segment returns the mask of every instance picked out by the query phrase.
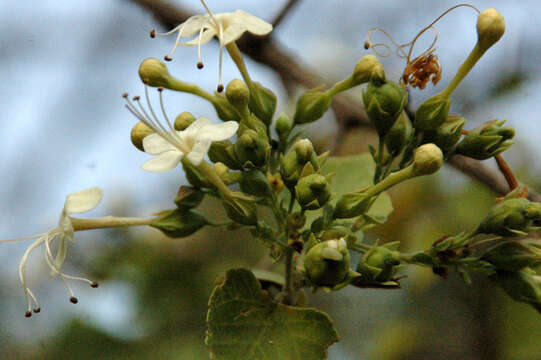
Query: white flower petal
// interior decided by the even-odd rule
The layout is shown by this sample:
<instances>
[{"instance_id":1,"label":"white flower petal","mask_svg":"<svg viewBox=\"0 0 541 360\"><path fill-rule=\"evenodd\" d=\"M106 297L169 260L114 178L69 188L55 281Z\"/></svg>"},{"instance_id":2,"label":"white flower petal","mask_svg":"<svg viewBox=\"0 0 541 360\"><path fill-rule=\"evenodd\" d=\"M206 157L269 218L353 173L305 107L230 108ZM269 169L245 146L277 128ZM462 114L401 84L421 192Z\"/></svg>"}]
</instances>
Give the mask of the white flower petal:
<instances>
[{"instance_id":1,"label":"white flower petal","mask_svg":"<svg viewBox=\"0 0 541 360\"><path fill-rule=\"evenodd\" d=\"M212 142L210 139L199 139L194 145L191 152L185 157L192 163L192 164L196 166L200 165L203 159L206 155L207 154Z\"/></svg>"},{"instance_id":2,"label":"white flower petal","mask_svg":"<svg viewBox=\"0 0 541 360\"><path fill-rule=\"evenodd\" d=\"M103 191L98 187L94 187L88 189L77 192L72 193L67 196L65 201L64 210L66 214L77 213L82 213L91 210L97 206L101 200L103 195Z\"/></svg>"},{"instance_id":3,"label":"white flower petal","mask_svg":"<svg viewBox=\"0 0 541 360\"><path fill-rule=\"evenodd\" d=\"M210 41L216 34L216 30L212 27L209 27L204 30L200 41L199 38L199 34L197 34L195 38L189 41L181 43L181 45L188 46L194 46L200 44L204 44Z\"/></svg>"},{"instance_id":4,"label":"white flower petal","mask_svg":"<svg viewBox=\"0 0 541 360\"><path fill-rule=\"evenodd\" d=\"M234 21L236 23L240 23L244 24L247 30L251 33L255 35L266 35L271 32L273 28L272 24L268 23L261 19L244 11L239 9L233 13Z\"/></svg>"},{"instance_id":5,"label":"white flower petal","mask_svg":"<svg viewBox=\"0 0 541 360\"><path fill-rule=\"evenodd\" d=\"M186 20L185 22L178 26L180 32L182 30L182 38L186 38L190 37L199 32L202 26L208 19L208 15L203 16L201 15L195 15Z\"/></svg>"},{"instance_id":6,"label":"white flower petal","mask_svg":"<svg viewBox=\"0 0 541 360\"><path fill-rule=\"evenodd\" d=\"M223 34L223 44L226 45L240 38L247 29L245 24L238 22L237 23L233 23L229 25L224 29Z\"/></svg>"},{"instance_id":7,"label":"white flower petal","mask_svg":"<svg viewBox=\"0 0 541 360\"><path fill-rule=\"evenodd\" d=\"M211 124L210 120L204 117L200 117L187 127L182 133L183 137L188 138L192 138L196 137L199 132L202 128L207 126Z\"/></svg>"},{"instance_id":8,"label":"white flower petal","mask_svg":"<svg viewBox=\"0 0 541 360\"><path fill-rule=\"evenodd\" d=\"M161 153L152 159L146 162L142 165L142 169L147 171L156 172L161 172L170 170L176 167L182 158L184 154L177 150L172 150Z\"/></svg>"},{"instance_id":9,"label":"white flower petal","mask_svg":"<svg viewBox=\"0 0 541 360\"><path fill-rule=\"evenodd\" d=\"M168 151L175 149L175 147L157 133L154 133L147 136L143 139L143 147L146 153L153 155L156 155Z\"/></svg>"},{"instance_id":10,"label":"white flower petal","mask_svg":"<svg viewBox=\"0 0 541 360\"><path fill-rule=\"evenodd\" d=\"M198 139L203 138L208 139L212 141L218 141L225 140L233 136L237 132L239 125L236 121L228 121L220 124L215 124L206 126L201 129L197 135Z\"/></svg>"}]
</instances>

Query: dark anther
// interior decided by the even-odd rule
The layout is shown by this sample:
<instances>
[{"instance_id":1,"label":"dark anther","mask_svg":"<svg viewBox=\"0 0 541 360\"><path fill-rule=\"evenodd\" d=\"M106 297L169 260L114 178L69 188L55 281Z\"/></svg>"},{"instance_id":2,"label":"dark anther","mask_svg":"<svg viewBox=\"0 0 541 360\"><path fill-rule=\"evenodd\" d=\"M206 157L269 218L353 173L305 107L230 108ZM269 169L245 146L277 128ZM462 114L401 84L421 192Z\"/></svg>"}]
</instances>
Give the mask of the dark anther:
<instances>
[{"instance_id":1,"label":"dark anther","mask_svg":"<svg viewBox=\"0 0 541 360\"><path fill-rule=\"evenodd\" d=\"M139 101L140 100L140 96L134 96L133 99L133 101Z\"/></svg>"},{"instance_id":2,"label":"dark anther","mask_svg":"<svg viewBox=\"0 0 541 360\"><path fill-rule=\"evenodd\" d=\"M78 299L77 298L72 296L73 297L69 297L71 298L69 299L71 303L76 304L78 303Z\"/></svg>"},{"instance_id":3,"label":"dark anther","mask_svg":"<svg viewBox=\"0 0 541 360\"><path fill-rule=\"evenodd\" d=\"M29 317L33 316L32 315L31 311L27 311L25 314L25 317L29 318Z\"/></svg>"},{"instance_id":4,"label":"dark anther","mask_svg":"<svg viewBox=\"0 0 541 360\"><path fill-rule=\"evenodd\" d=\"M217 87L217 92L220 93L224 90L224 86L221 84L220 83Z\"/></svg>"},{"instance_id":5,"label":"dark anther","mask_svg":"<svg viewBox=\"0 0 541 360\"><path fill-rule=\"evenodd\" d=\"M126 99L127 97L128 99L128 93L126 92L122 94L122 97Z\"/></svg>"},{"instance_id":6,"label":"dark anther","mask_svg":"<svg viewBox=\"0 0 541 360\"><path fill-rule=\"evenodd\" d=\"M371 42L365 41L364 43L364 47L365 49L369 49L371 44L369 43Z\"/></svg>"},{"instance_id":7,"label":"dark anther","mask_svg":"<svg viewBox=\"0 0 541 360\"><path fill-rule=\"evenodd\" d=\"M155 38L156 34L155 29L152 29L150 32L150 36L151 38Z\"/></svg>"},{"instance_id":8,"label":"dark anther","mask_svg":"<svg viewBox=\"0 0 541 360\"><path fill-rule=\"evenodd\" d=\"M98 288L99 284L96 282L92 282L90 286L93 288Z\"/></svg>"},{"instance_id":9,"label":"dark anther","mask_svg":"<svg viewBox=\"0 0 541 360\"><path fill-rule=\"evenodd\" d=\"M36 307L38 308L34 308L33 311L35 313L40 313L41 309L40 307Z\"/></svg>"},{"instance_id":10,"label":"dark anther","mask_svg":"<svg viewBox=\"0 0 541 360\"><path fill-rule=\"evenodd\" d=\"M204 66L202 62L198 62L197 64L197 68L200 69L202 69Z\"/></svg>"},{"instance_id":11,"label":"dark anther","mask_svg":"<svg viewBox=\"0 0 541 360\"><path fill-rule=\"evenodd\" d=\"M164 87L161 87L161 86L156 89L160 92L162 92L164 89Z\"/></svg>"},{"instance_id":12,"label":"dark anther","mask_svg":"<svg viewBox=\"0 0 541 360\"><path fill-rule=\"evenodd\" d=\"M167 61L172 61L173 59L173 58L167 55L165 57L164 55L164 60Z\"/></svg>"}]
</instances>

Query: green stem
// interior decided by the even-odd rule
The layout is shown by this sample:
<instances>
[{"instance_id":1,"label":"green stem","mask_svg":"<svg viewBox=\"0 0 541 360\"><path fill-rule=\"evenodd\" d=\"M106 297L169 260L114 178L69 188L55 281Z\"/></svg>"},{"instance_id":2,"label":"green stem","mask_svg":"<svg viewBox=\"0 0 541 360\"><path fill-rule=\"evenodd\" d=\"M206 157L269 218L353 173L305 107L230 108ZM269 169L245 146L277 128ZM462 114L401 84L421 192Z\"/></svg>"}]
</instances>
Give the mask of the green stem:
<instances>
[{"instance_id":1,"label":"green stem","mask_svg":"<svg viewBox=\"0 0 541 360\"><path fill-rule=\"evenodd\" d=\"M326 94L332 98L341 92L348 90L355 86L356 84L354 83L353 76L351 76L348 78L338 82L330 89L325 92Z\"/></svg>"},{"instance_id":2,"label":"green stem","mask_svg":"<svg viewBox=\"0 0 541 360\"><path fill-rule=\"evenodd\" d=\"M487 49L481 49L478 42L470 53L468 57L460 67L457 73L445 90L443 90L440 94L442 98L448 98L460 83L486 51Z\"/></svg>"},{"instance_id":3,"label":"green stem","mask_svg":"<svg viewBox=\"0 0 541 360\"><path fill-rule=\"evenodd\" d=\"M136 226L142 226L149 225L156 219L152 218L146 218L124 217L115 217L111 216L100 218L92 218L88 219L80 218L75 218L70 216L70 218L74 231L79 231L96 229L117 227Z\"/></svg>"},{"instance_id":4,"label":"green stem","mask_svg":"<svg viewBox=\"0 0 541 360\"><path fill-rule=\"evenodd\" d=\"M293 304L294 299L293 276L293 258L294 250L288 246L285 250L285 281L284 290L286 294L286 298L285 299L288 304Z\"/></svg>"},{"instance_id":5,"label":"green stem","mask_svg":"<svg viewBox=\"0 0 541 360\"><path fill-rule=\"evenodd\" d=\"M392 173L387 177L382 180L378 183L370 187L363 191L367 198L377 195L391 187L399 183L416 176L413 170L413 163L407 167L403 169L396 172Z\"/></svg>"},{"instance_id":6,"label":"green stem","mask_svg":"<svg viewBox=\"0 0 541 360\"><path fill-rule=\"evenodd\" d=\"M171 78L169 81L169 89L173 90L192 94L200 97L212 103L213 103L214 99L214 95L202 89L198 86L190 83L184 82L175 78Z\"/></svg>"},{"instance_id":7,"label":"green stem","mask_svg":"<svg viewBox=\"0 0 541 360\"><path fill-rule=\"evenodd\" d=\"M251 78L250 77L245 64L241 53L235 42L232 42L226 45L226 49L239 70L245 82L249 88L252 93L252 87L253 87Z\"/></svg>"},{"instance_id":8,"label":"green stem","mask_svg":"<svg viewBox=\"0 0 541 360\"><path fill-rule=\"evenodd\" d=\"M212 183L218 189L222 196L228 196L231 194L231 190L227 187L217 174L214 168L207 162L203 160L197 167L206 177L208 181Z\"/></svg>"}]
</instances>

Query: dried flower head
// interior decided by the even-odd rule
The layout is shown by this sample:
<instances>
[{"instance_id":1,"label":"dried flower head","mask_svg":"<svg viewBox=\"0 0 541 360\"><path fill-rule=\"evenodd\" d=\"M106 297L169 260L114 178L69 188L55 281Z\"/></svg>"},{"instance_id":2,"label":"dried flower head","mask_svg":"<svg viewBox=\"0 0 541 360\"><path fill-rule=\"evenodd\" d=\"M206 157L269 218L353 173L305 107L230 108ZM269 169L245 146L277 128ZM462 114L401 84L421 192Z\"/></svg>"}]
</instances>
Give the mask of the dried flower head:
<instances>
[{"instance_id":1,"label":"dried flower head","mask_svg":"<svg viewBox=\"0 0 541 360\"><path fill-rule=\"evenodd\" d=\"M441 65L438 60L438 57L431 51L430 53L419 56L407 64L403 72L401 79L404 84L423 89L425 88L427 83L431 81L433 85L437 84L441 78L442 70Z\"/></svg>"}]
</instances>

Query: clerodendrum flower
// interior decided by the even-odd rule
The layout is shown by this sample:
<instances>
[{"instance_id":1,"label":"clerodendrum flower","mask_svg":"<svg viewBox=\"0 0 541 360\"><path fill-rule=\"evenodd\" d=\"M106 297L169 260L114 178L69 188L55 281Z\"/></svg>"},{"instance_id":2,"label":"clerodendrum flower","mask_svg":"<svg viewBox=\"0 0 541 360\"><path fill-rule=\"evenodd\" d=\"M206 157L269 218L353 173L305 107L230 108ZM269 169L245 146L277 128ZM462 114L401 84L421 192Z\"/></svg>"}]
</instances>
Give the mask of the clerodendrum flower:
<instances>
[{"instance_id":1,"label":"clerodendrum flower","mask_svg":"<svg viewBox=\"0 0 541 360\"><path fill-rule=\"evenodd\" d=\"M237 131L239 124L234 121L227 121L220 124L211 124L209 119L202 117L196 120L183 131L177 131L166 114L163 104L162 88L158 89L160 96L160 104L166 125L162 124L151 107L148 95L148 89L145 85L145 91L149 112L144 109L137 96L132 99L139 104L139 110L129 100L127 94L123 94L127 102L126 107L142 122L151 128L156 133L146 136L143 140L143 147L146 152L156 157L144 163L142 167L146 171L159 172L167 171L176 167L183 157L196 166L200 165L208 151L212 142L225 140L233 136Z\"/></svg>"},{"instance_id":2,"label":"clerodendrum flower","mask_svg":"<svg viewBox=\"0 0 541 360\"><path fill-rule=\"evenodd\" d=\"M186 46L198 46L198 62L197 67L202 69L203 65L201 58L201 45L210 41L213 37L217 37L220 46L219 59L219 93L223 89L222 80L222 67L223 47L240 38L246 32L256 35L261 36L269 34L274 29L272 25L259 18L239 9L232 13L227 13L213 14L203 0L200 0L207 11L206 15L196 15L191 17L170 31L165 33L156 33L154 29L151 32L151 37L160 36L167 36L178 32L176 41L169 54L164 57L165 60L171 61L176 50L179 45ZM190 41L182 42L182 38L189 38L194 36L198 33L197 37Z\"/></svg>"},{"instance_id":3,"label":"clerodendrum flower","mask_svg":"<svg viewBox=\"0 0 541 360\"><path fill-rule=\"evenodd\" d=\"M27 285L25 274L25 267L29 256L34 249L44 244L45 260L51 271L51 276L59 276L64 283L70 294L70 301L75 304L78 301L72 289L66 280L76 280L89 283L94 288L98 286L97 283L85 278L69 275L60 270L66 258L67 252L68 240L73 241L74 230L71 222L70 214L83 213L94 209L102 199L103 193L101 189L97 187L93 187L82 191L72 193L67 196L65 202L57 227L45 233L23 238L4 240L0 242L12 242L38 238L28 247L21 260L19 266L19 277L26 296L27 306L26 317L30 317L32 313L32 306L35 313L40 312L40 308L36 297Z\"/></svg>"}]
</instances>

